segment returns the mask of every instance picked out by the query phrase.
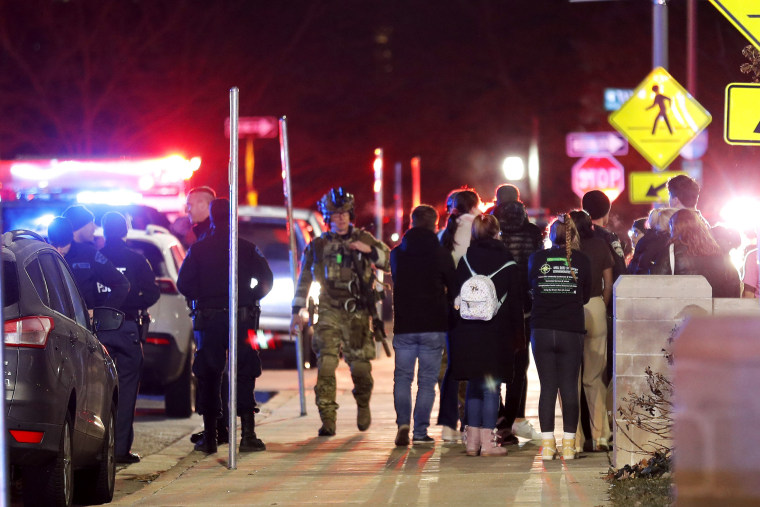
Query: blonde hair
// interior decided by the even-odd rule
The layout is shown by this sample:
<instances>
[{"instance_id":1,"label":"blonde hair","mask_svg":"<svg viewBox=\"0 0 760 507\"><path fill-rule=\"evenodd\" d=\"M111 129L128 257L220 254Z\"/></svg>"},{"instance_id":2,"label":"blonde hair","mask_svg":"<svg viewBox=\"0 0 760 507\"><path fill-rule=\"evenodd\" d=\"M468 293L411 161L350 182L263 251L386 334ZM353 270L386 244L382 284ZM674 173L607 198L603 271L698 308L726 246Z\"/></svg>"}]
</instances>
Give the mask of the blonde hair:
<instances>
[{"instance_id":1,"label":"blonde hair","mask_svg":"<svg viewBox=\"0 0 760 507\"><path fill-rule=\"evenodd\" d=\"M657 231L669 231L669 223L670 219L675 212L679 210L675 208L655 208L650 211L647 220L650 229Z\"/></svg>"},{"instance_id":2,"label":"blonde hair","mask_svg":"<svg viewBox=\"0 0 760 507\"><path fill-rule=\"evenodd\" d=\"M472 224L472 239L475 240L491 238L495 237L500 231L500 225L497 218L492 215L484 215L482 214L475 217Z\"/></svg>"},{"instance_id":3,"label":"blonde hair","mask_svg":"<svg viewBox=\"0 0 760 507\"><path fill-rule=\"evenodd\" d=\"M550 236L553 246L559 247L564 245L565 249L568 266L571 267L571 261L572 250L580 250L580 239L578 231L569 213L561 213L550 226ZM570 270L573 279L577 282L577 277L572 268Z\"/></svg>"}]
</instances>

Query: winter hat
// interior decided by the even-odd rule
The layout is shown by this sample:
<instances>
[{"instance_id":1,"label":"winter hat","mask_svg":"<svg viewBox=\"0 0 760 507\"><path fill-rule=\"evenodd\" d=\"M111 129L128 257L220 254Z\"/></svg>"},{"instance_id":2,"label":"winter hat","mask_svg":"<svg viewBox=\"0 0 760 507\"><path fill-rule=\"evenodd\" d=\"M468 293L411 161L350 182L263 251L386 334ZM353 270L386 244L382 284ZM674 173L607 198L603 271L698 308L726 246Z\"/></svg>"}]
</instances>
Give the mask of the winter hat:
<instances>
[{"instance_id":1,"label":"winter hat","mask_svg":"<svg viewBox=\"0 0 760 507\"><path fill-rule=\"evenodd\" d=\"M89 223L94 221L94 216L88 209L81 205L72 205L63 212L63 216L69 220L74 231L77 231Z\"/></svg>"},{"instance_id":2,"label":"winter hat","mask_svg":"<svg viewBox=\"0 0 760 507\"><path fill-rule=\"evenodd\" d=\"M515 185L509 184L503 184L498 187L496 191L496 205L502 204L507 202L511 202L520 201L520 194L519 189Z\"/></svg>"},{"instance_id":3,"label":"winter hat","mask_svg":"<svg viewBox=\"0 0 760 507\"><path fill-rule=\"evenodd\" d=\"M585 193L582 199L582 206L584 210L588 212L592 220L600 219L609 213L611 206L609 198L601 190L592 190Z\"/></svg>"},{"instance_id":4,"label":"winter hat","mask_svg":"<svg viewBox=\"0 0 760 507\"><path fill-rule=\"evenodd\" d=\"M229 208L230 204L228 200L223 198L219 198L211 202L210 207L210 218L211 224L216 227L224 225L228 227L230 218L230 212Z\"/></svg>"},{"instance_id":5,"label":"winter hat","mask_svg":"<svg viewBox=\"0 0 760 507\"><path fill-rule=\"evenodd\" d=\"M48 239L50 244L55 247L64 247L72 243L73 239L73 229L70 220L64 217L59 216L52 220L48 227Z\"/></svg>"},{"instance_id":6,"label":"winter hat","mask_svg":"<svg viewBox=\"0 0 760 507\"><path fill-rule=\"evenodd\" d=\"M117 212L108 212L101 218L101 223L103 230L104 237L107 239L113 238L118 239L124 238L127 234L128 229L126 220L124 216Z\"/></svg>"}]
</instances>

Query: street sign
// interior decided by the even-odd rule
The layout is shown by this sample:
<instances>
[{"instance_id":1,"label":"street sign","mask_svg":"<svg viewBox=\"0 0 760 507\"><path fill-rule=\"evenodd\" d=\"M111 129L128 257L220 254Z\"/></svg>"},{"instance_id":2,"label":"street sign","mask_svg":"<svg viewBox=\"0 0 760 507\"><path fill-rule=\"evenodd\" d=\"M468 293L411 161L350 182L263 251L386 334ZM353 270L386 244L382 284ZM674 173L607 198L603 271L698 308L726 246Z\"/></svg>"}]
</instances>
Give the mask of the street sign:
<instances>
[{"instance_id":1,"label":"street sign","mask_svg":"<svg viewBox=\"0 0 760 507\"><path fill-rule=\"evenodd\" d=\"M713 5L757 48L760 50L760 2L749 0L709 0Z\"/></svg>"},{"instance_id":2,"label":"street sign","mask_svg":"<svg viewBox=\"0 0 760 507\"><path fill-rule=\"evenodd\" d=\"M760 145L760 84L732 83L726 87L725 96L725 107L724 138L726 143L736 145ZM760 4L757 9L760 10Z\"/></svg>"},{"instance_id":3,"label":"street sign","mask_svg":"<svg viewBox=\"0 0 760 507\"><path fill-rule=\"evenodd\" d=\"M660 169L667 167L678 155L681 149L704 129L711 122L711 116L663 67L657 67L645 78L634 91L634 95L617 111L613 112L609 118L610 124L627 138L632 145L654 166Z\"/></svg>"},{"instance_id":4,"label":"street sign","mask_svg":"<svg viewBox=\"0 0 760 507\"><path fill-rule=\"evenodd\" d=\"M567 134L566 139L566 152L569 157L581 157L599 154L608 154L618 156L628 154L628 142L622 135L616 132L576 132Z\"/></svg>"},{"instance_id":5,"label":"street sign","mask_svg":"<svg viewBox=\"0 0 760 507\"><path fill-rule=\"evenodd\" d=\"M606 194L610 201L614 201L625 188L624 168L614 157L607 155L585 157L574 164L571 171L572 189L577 196L582 198L585 193L591 190L600 190Z\"/></svg>"},{"instance_id":6,"label":"street sign","mask_svg":"<svg viewBox=\"0 0 760 507\"><path fill-rule=\"evenodd\" d=\"M614 111L619 109L633 94L633 89L605 88L604 91L604 106L606 111Z\"/></svg>"},{"instance_id":7,"label":"street sign","mask_svg":"<svg viewBox=\"0 0 760 507\"><path fill-rule=\"evenodd\" d=\"M631 204L646 204L658 202L667 203L669 198L667 187L667 181L674 176L681 174L688 175L685 171L644 172L639 171L629 173L629 196Z\"/></svg>"},{"instance_id":8,"label":"street sign","mask_svg":"<svg viewBox=\"0 0 760 507\"><path fill-rule=\"evenodd\" d=\"M238 122L238 138L252 137L259 138L277 138L279 129L277 117L263 116L255 117L239 117ZM228 139L230 135L230 121L229 117L225 121L225 135Z\"/></svg>"}]
</instances>

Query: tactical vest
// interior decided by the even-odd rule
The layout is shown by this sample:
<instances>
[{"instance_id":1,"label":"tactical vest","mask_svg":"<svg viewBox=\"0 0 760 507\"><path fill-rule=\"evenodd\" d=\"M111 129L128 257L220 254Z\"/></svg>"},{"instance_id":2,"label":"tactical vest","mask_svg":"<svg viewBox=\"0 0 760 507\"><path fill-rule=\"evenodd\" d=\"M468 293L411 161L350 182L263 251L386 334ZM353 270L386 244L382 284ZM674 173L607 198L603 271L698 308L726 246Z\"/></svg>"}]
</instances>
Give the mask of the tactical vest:
<instances>
[{"instance_id":1,"label":"tactical vest","mask_svg":"<svg viewBox=\"0 0 760 507\"><path fill-rule=\"evenodd\" d=\"M314 257L312 266L313 276L320 284L322 288L322 294L335 301L344 301L348 299L360 297L360 276L364 277L368 284L371 276L371 266L364 254L350 249L349 244L358 239L358 234L352 233L346 240L333 233L327 233L315 239Z\"/></svg>"}]
</instances>

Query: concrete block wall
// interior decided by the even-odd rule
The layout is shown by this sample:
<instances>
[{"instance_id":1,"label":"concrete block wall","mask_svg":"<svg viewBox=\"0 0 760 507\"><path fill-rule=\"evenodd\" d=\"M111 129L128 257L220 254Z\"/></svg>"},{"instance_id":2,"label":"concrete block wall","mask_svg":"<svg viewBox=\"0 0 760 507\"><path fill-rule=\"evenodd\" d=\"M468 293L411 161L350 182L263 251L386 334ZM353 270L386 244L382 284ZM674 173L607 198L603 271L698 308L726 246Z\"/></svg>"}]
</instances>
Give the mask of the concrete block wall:
<instances>
[{"instance_id":1,"label":"concrete block wall","mask_svg":"<svg viewBox=\"0 0 760 507\"><path fill-rule=\"evenodd\" d=\"M739 304L730 309L731 316L693 319L686 323L675 343L674 349L676 357L674 364L675 404L673 433L675 450L674 459L676 502L678 506L727 505L760 505L760 446L756 445L754 436L760 416L760 397L755 395L760 379L760 312L754 299L754 313L749 305ZM742 309L757 316L740 315Z\"/></svg>"},{"instance_id":2,"label":"concrete block wall","mask_svg":"<svg viewBox=\"0 0 760 507\"><path fill-rule=\"evenodd\" d=\"M712 288L702 276L632 276L624 275L617 280L614 287L613 315L614 319L614 356L613 360L614 380L613 436L614 442L613 463L616 468L637 463L646 456L639 448L649 451L655 451L658 445L669 445L668 441L657 441L651 434L626 425L619 415L619 406L627 407L626 398L631 398L629 393L642 394L650 393L645 370L648 365L654 371L673 378L662 349L669 348L668 342L688 316L707 316L712 314Z\"/></svg>"},{"instance_id":3,"label":"concrete block wall","mask_svg":"<svg viewBox=\"0 0 760 507\"><path fill-rule=\"evenodd\" d=\"M704 318L714 316L728 316L732 319L755 316L760 318L760 305L757 299L725 298L712 299L712 288L702 276L635 276L623 275L617 281L614 288L613 318L614 336L613 368L615 376L613 380L613 437L614 441L613 466L618 468L628 464L633 465L646 456L639 448L651 451L655 450L658 444L670 446L671 442L654 440L653 435L631 426L627 427L617 411L619 407L628 405L624 398L630 398L629 393L649 394L645 370L648 365L652 371L662 373L672 380L674 376L662 349L673 349L668 343L671 337L676 337L690 318ZM680 388L689 389L688 383Z\"/></svg>"}]
</instances>

